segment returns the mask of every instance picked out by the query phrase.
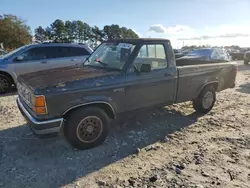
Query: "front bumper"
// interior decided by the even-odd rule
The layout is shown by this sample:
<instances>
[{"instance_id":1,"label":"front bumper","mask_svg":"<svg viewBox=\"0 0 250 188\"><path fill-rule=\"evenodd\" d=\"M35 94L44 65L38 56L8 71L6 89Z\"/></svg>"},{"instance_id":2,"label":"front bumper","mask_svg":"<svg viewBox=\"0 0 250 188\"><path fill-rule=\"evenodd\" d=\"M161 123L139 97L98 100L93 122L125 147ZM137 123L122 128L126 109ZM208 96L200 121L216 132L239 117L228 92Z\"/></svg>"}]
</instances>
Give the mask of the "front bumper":
<instances>
[{"instance_id":1,"label":"front bumper","mask_svg":"<svg viewBox=\"0 0 250 188\"><path fill-rule=\"evenodd\" d=\"M20 100L18 96L17 100L17 104L20 111L26 120L29 126L34 133L39 135L43 135L55 133L61 132L60 131L63 124L63 118L53 119L52 120L40 121L36 120L25 108L21 101Z\"/></svg>"}]
</instances>

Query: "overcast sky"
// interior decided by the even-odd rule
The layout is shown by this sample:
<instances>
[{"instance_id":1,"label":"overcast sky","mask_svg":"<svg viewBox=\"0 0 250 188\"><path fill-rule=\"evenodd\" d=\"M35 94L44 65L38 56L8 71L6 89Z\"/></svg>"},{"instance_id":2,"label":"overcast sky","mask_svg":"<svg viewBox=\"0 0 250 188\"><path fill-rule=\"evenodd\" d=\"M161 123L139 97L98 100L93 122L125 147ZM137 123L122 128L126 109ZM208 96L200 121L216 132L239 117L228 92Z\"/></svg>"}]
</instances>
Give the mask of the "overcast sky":
<instances>
[{"instance_id":1,"label":"overcast sky","mask_svg":"<svg viewBox=\"0 0 250 188\"><path fill-rule=\"evenodd\" d=\"M0 14L5 13L9 13L17 15L26 20L33 30L40 25L46 27L56 19L69 20L81 20L86 22L91 25L96 25L102 27L107 24L118 24L133 29L142 37L162 37L170 39L175 47L181 47L184 40L184 44L197 44L226 45L237 44L241 46L250 46L250 21L248 12L250 11L250 0L159 0L93 0L89 1L85 0L45 0L41 1L29 0L0 0Z\"/></svg>"}]
</instances>

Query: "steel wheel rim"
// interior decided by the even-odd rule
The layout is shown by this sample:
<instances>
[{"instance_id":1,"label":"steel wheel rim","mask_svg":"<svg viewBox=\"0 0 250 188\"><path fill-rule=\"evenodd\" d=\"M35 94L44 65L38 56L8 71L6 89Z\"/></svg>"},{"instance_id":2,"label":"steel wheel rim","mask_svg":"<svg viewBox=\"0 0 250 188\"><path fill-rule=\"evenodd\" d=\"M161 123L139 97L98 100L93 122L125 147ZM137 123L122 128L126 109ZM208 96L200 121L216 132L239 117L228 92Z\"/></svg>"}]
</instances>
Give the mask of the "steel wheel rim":
<instances>
[{"instance_id":1,"label":"steel wheel rim","mask_svg":"<svg viewBox=\"0 0 250 188\"><path fill-rule=\"evenodd\" d=\"M97 140L100 136L103 130L103 124L100 118L99 118L95 116L88 116L81 120L77 127L77 136L79 140L84 143L91 143Z\"/></svg>"},{"instance_id":2,"label":"steel wheel rim","mask_svg":"<svg viewBox=\"0 0 250 188\"><path fill-rule=\"evenodd\" d=\"M6 88L7 89L9 86L8 81L4 78L0 78L0 92L4 92Z\"/></svg>"},{"instance_id":3,"label":"steel wheel rim","mask_svg":"<svg viewBox=\"0 0 250 188\"><path fill-rule=\"evenodd\" d=\"M214 98L213 93L210 91L209 91L204 95L202 103L204 108L207 109L208 109L212 106Z\"/></svg>"}]
</instances>

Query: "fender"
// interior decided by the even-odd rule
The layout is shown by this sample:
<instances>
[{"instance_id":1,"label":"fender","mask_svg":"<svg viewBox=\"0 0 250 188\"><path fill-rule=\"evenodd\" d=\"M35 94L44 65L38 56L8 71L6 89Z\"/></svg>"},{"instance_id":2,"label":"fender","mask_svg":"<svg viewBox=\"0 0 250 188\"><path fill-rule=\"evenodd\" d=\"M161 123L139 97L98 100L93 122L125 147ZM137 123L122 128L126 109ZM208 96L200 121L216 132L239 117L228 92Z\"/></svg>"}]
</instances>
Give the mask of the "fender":
<instances>
[{"instance_id":1,"label":"fender","mask_svg":"<svg viewBox=\"0 0 250 188\"><path fill-rule=\"evenodd\" d=\"M103 100L96 100L92 101L94 100L90 101L84 100L84 102L80 104L76 105L73 106L69 108L64 112L63 111L63 115L64 117L67 113L76 108L90 105L99 104L104 104L108 106L109 106L109 107L111 110L115 120L116 118L116 112L112 104L111 106L111 103Z\"/></svg>"},{"instance_id":2,"label":"fender","mask_svg":"<svg viewBox=\"0 0 250 188\"><path fill-rule=\"evenodd\" d=\"M205 83L199 91L197 97L196 95L196 99L200 94L201 92L206 86L211 85L217 85L218 87L219 82L217 81L213 81Z\"/></svg>"}]
</instances>

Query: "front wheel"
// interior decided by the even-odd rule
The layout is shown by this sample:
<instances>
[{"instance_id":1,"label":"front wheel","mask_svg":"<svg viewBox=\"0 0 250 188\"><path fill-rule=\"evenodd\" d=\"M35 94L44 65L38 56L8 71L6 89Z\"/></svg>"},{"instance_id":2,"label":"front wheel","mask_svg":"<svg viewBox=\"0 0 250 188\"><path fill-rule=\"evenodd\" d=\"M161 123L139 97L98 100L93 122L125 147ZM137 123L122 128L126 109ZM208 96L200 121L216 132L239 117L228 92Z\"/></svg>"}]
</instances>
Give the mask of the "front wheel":
<instances>
[{"instance_id":1,"label":"front wheel","mask_svg":"<svg viewBox=\"0 0 250 188\"><path fill-rule=\"evenodd\" d=\"M244 60L244 65L248 65L249 62L246 60Z\"/></svg>"},{"instance_id":2,"label":"front wheel","mask_svg":"<svg viewBox=\"0 0 250 188\"><path fill-rule=\"evenodd\" d=\"M215 88L212 86L208 86L203 89L199 95L193 102L193 106L194 108L197 112L205 114L209 112L213 107L216 100L216 95Z\"/></svg>"},{"instance_id":3,"label":"front wheel","mask_svg":"<svg viewBox=\"0 0 250 188\"><path fill-rule=\"evenodd\" d=\"M82 108L78 109L70 114L66 120L66 122L64 128L64 133L65 137L70 144L74 147L80 150L93 148L103 143L108 135L109 129L109 119L107 115L102 109L95 107L89 107L85 108Z\"/></svg>"}]
</instances>

